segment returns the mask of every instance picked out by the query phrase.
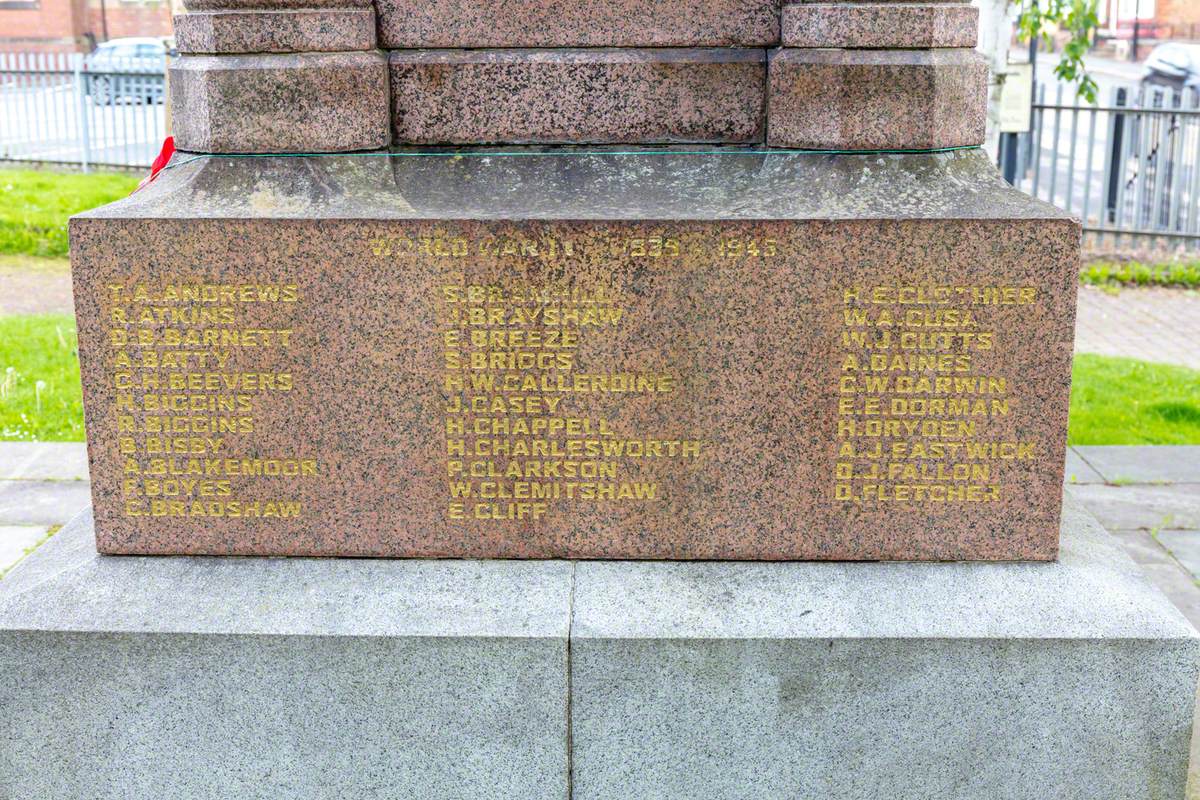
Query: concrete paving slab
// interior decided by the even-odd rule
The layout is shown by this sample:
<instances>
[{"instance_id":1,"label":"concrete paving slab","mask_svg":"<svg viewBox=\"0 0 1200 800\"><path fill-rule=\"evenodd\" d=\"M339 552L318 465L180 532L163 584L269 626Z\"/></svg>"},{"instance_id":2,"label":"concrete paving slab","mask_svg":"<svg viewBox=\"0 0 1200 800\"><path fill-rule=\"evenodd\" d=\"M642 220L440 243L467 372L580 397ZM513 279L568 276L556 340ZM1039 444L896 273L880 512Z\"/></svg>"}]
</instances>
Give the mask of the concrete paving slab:
<instances>
[{"instance_id":1,"label":"concrete paving slab","mask_svg":"<svg viewBox=\"0 0 1200 800\"><path fill-rule=\"evenodd\" d=\"M1065 480L1066 484L1099 484L1105 482L1104 477L1098 472L1073 448L1068 448L1066 455Z\"/></svg>"},{"instance_id":2,"label":"concrete paving slab","mask_svg":"<svg viewBox=\"0 0 1200 800\"><path fill-rule=\"evenodd\" d=\"M1075 497L1110 531L1142 529L1189 529L1200 528L1200 483L1194 484L1148 485L1107 485L1099 484L1067 485L1066 490Z\"/></svg>"},{"instance_id":3,"label":"concrete paving slab","mask_svg":"<svg viewBox=\"0 0 1200 800\"><path fill-rule=\"evenodd\" d=\"M1158 482L1187 483L1200 483L1200 446L1077 446L1072 449L1109 482L1153 483Z\"/></svg>"},{"instance_id":4,"label":"concrete paving slab","mask_svg":"<svg viewBox=\"0 0 1200 800\"><path fill-rule=\"evenodd\" d=\"M1159 543L1168 550L1175 559L1190 572L1194 580L1200 578L1200 530L1165 530L1158 532L1156 537Z\"/></svg>"},{"instance_id":5,"label":"concrete paving slab","mask_svg":"<svg viewBox=\"0 0 1200 800\"><path fill-rule=\"evenodd\" d=\"M42 525L23 525L19 526L0 526L0 574L23 558L27 550L38 544L50 530L50 526Z\"/></svg>"},{"instance_id":6,"label":"concrete paving slab","mask_svg":"<svg viewBox=\"0 0 1200 800\"><path fill-rule=\"evenodd\" d=\"M91 504L90 482L84 481L0 480L0 525L62 525Z\"/></svg>"},{"instance_id":7,"label":"concrete paving slab","mask_svg":"<svg viewBox=\"0 0 1200 800\"><path fill-rule=\"evenodd\" d=\"M1110 533L1122 543L1125 550L1139 566L1150 582L1163 592L1194 626L1200 627L1200 588L1194 579L1161 543L1155 540L1149 531L1133 530L1118 530Z\"/></svg>"},{"instance_id":8,"label":"concrete paving slab","mask_svg":"<svg viewBox=\"0 0 1200 800\"><path fill-rule=\"evenodd\" d=\"M0 442L0 480L89 480L86 446L83 442Z\"/></svg>"}]
</instances>

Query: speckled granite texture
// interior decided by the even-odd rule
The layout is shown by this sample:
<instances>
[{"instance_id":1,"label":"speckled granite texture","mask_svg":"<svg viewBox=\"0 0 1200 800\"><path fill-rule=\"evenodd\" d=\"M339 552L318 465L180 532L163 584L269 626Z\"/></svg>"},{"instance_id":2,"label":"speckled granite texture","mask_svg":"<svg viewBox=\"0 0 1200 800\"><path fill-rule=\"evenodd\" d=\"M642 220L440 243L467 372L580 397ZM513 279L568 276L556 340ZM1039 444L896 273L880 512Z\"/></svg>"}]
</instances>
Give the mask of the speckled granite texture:
<instances>
[{"instance_id":1,"label":"speckled granite texture","mask_svg":"<svg viewBox=\"0 0 1200 800\"><path fill-rule=\"evenodd\" d=\"M601 142L628 143L688 142L739 143L761 141L764 134L765 53L757 49L608 48L604 49L492 50L419 50L390 52L393 124L396 141L415 144Z\"/></svg>"},{"instance_id":2,"label":"speckled granite texture","mask_svg":"<svg viewBox=\"0 0 1200 800\"><path fill-rule=\"evenodd\" d=\"M288 798L555 800L567 797L566 670L571 564L557 563L243 559L113 558L96 556L89 518L77 518L0 582L0 705L4 710L4 735L0 737L0 795L7 800L281 800Z\"/></svg>"},{"instance_id":3,"label":"speckled granite texture","mask_svg":"<svg viewBox=\"0 0 1200 800\"><path fill-rule=\"evenodd\" d=\"M266 54L238 56L187 56L171 61L170 82L175 143L179 149L219 153L257 153L336 152L375 149L389 144L388 76L385 56L377 51L340 53Z\"/></svg>"},{"instance_id":4,"label":"speckled granite texture","mask_svg":"<svg viewBox=\"0 0 1200 800\"><path fill-rule=\"evenodd\" d=\"M375 15L370 8L339 8L335 9L290 9L193 12L174 16L175 37L179 51L186 54L224 54L310 52L372 50L376 46Z\"/></svg>"},{"instance_id":5,"label":"speckled granite texture","mask_svg":"<svg viewBox=\"0 0 1200 800\"><path fill-rule=\"evenodd\" d=\"M1079 241L1078 222L1005 186L981 152L931 156L831 156L675 148L629 156L511 149L509 156L473 151L374 158L200 159L174 167L132 198L71 220L73 263L98 539L103 552L331 555L731 559L1050 559L1056 555ZM866 486L948 481L952 469L996 488L995 496L868 495ZM963 377L936 391L969 405L953 410L930 385L881 383L872 409L847 376L852 353L864 388L871 349L883 356L876 377ZM970 441L987 451L965 460L935 438ZM189 304L177 292L210 286L211 303ZM885 335L881 310L900 315L902 329ZM298 477L277 472L289 460L314 464ZM987 287L1008 287L1008 303L988 305ZM890 479L867 476L868 464L901 470ZM1021 456L989 450L1003 442L1023 442ZM149 351L172 352L170 364L144 362ZM906 300L891 292L898 286L925 288ZM124 336L149 337L141 348L119 344ZM466 301L466 286L493 293ZM613 470L587 481L578 470ZM563 327L573 339L540 335Z\"/></svg>"},{"instance_id":6,"label":"speckled granite texture","mask_svg":"<svg viewBox=\"0 0 1200 800\"><path fill-rule=\"evenodd\" d=\"M320 8L325 9L363 8L372 9L372 0L184 0L183 5L186 11L231 10L247 10L252 11L268 9L283 9L300 10Z\"/></svg>"},{"instance_id":7,"label":"speckled granite texture","mask_svg":"<svg viewBox=\"0 0 1200 800\"><path fill-rule=\"evenodd\" d=\"M578 800L656 800L667 797L731 800L788 798L922 800L1151 800L1184 798L1200 645L1195 631L1165 597L1149 584L1117 543L1076 507L1064 515L1062 561L1043 565L883 564L579 564L575 582L571 644L572 797Z\"/></svg>"},{"instance_id":8,"label":"speckled granite texture","mask_svg":"<svg viewBox=\"0 0 1200 800\"><path fill-rule=\"evenodd\" d=\"M380 39L384 48L543 47L626 47L769 46L779 43L779 0L604 0L441 0L381 0L378 4Z\"/></svg>"},{"instance_id":9,"label":"speckled granite texture","mask_svg":"<svg viewBox=\"0 0 1200 800\"><path fill-rule=\"evenodd\" d=\"M982 56L971 49L895 50L835 49L781 49L770 53L768 145L809 149L929 149L980 145L984 141L987 94L987 67Z\"/></svg>"},{"instance_id":10,"label":"speckled granite texture","mask_svg":"<svg viewBox=\"0 0 1200 800\"><path fill-rule=\"evenodd\" d=\"M878 3L797 3L784 6L782 13L782 42L784 47L821 48L919 48L974 47L977 41L978 9L965 3L898 4L882 2Z\"/></svg>"},{"instance_id":11,"label":"speckled granite texture","mask_svg":"<svg viewBox=\"0 0 1200 800\"><path fill-rule=\"evenodd\" d=\"M0 742L0 789L7 798L69 800L177 800L313 798L595 800L664 798L860 800L881 795L898 800L1157 800L1183 797L1199 650L1196 633L1099 526L1068 503L1062 523L1062 559L1051 564L691 564L103 557L96 555L87 516L74 521L0 582L0 699L6 722Z\"/></svg>"}]
</instances>

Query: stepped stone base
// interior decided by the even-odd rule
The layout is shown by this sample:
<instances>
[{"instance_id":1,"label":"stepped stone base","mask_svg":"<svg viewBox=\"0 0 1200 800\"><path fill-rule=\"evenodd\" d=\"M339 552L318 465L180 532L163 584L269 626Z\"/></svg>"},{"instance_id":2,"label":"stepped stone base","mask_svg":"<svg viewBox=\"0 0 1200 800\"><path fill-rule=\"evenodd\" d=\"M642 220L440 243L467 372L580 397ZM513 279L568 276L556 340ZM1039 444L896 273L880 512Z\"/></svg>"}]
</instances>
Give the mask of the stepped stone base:
<instances>
[{"instance_id":1,"label":"stepped stone base","mask_svg":"<svg viewBox=\"0 0 1200 800\"><path fill-rule=\"evenodd\" d=\"M320 555L718 559L1052 559L1056 554L1078 264L1079 223L1005 184L982 152L893 156L846 156L680 147L641 150L511 147L315 158L186 158L131 198L72 219L71 242L100 550L113 554Z\"/></svg>"},{"instance_id":2,"label":"stepped stone base","mask_svg":"<svg viewBox=\"0 0 1200 800\"><path fill-rule=\"evenodd\" d=\"M620 143L709 142L734 144L763 140L766 55L759 49L709 49L627 48L623 49L477 50L429 50L393 51L390 55L394 133L398 142L426 144L611 142Z\"/></svg>"},{"instance_id":3,"label":"stepped stone base","mask_svg":"<svg viewBox=\"0 0 1200 800\"><path fill-rule=\"evenodd\" d=\"M214 54L313 52L373 50L376 44L375 16L370 8L320 9L311 9L210 11L184 14L174 16L175 35L180 52Z\"/></svg>"},{"instance_id":4,"label":"stepped stone base","mask_svg":"<svg viewBox=\"0 0 1200 800\"><path fill-rule=\"evenodd\" d=\"M378 7L381 43L387 48L454 47L642 47L767 46L779 42L779 0L611 0L486 0L380 0Z\"/></svg>"},{"instance_id":5,"label":"stepped stone base","mask_svg":"<svg viewBox=\"0 0 1200 800\"><path fill-rule=\"evenodd\" d=\"M571 798L598 800L674 797L858 800L881 793L898 800L1146 800L1183 797L1200 644L1196 633L1093 520L1068 503L1064 518L1061 561L1047 564L744 564L310 560L98 557L88 516L77 519L0 582L0 689L6 734L0 738L0 796L35 800L137 800L282 797Z\"/></svg>"},{"instance_id":6,"label":"stepped stone base","mask_svg":"<svg viewBox=\"0 0 1200 800\"><path fill-rule=\"evenodd\" d=\"M931 149L980 145L984 141L987 93L987 67L982 56L970 49L897 50L839 49L794 49L775 50L771 55L767 144L772 146L811 149L871 150L876 149Z\"/></svg>"},{"instance_id":7,"label":"stepped stone base","mask_svg":"<svg viewBox=\"0 0 1200 800\"><path fill-rule=\"evenodd\" d=\"M813 48L911 48L974 47L977 41L978 9L965 3L937 2L926 4L886 3L795 3L784 6L782 13L782 41L784 47Z\"/></svg>"},{"instance_id":8,"label":"stepped stone base","mask_svg":"<svg viewBox=\"0 0 1200 800\"><path fill-rule=\"evenodd\" d=\"M191 55L173 61L169 69L175 143L182 150L216 153L342 152L386 147L390 140L386 56L376 51L355 52L205 56Z\"/></svg>"}]
</instances>

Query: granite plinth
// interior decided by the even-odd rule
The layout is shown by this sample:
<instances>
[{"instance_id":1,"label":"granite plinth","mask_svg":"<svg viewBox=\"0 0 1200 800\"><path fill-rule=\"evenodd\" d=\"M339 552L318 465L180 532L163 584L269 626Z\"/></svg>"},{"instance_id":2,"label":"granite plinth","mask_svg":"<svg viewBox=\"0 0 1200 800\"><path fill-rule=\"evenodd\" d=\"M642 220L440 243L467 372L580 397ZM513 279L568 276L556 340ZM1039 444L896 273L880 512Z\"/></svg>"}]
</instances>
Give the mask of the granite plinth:
<instances>
[{"instance_id":1,"label":"granite plinth","mask_svg":"<svg viewBox=\"0 0 1200 800\"><path fill-rule=\"evenodd\" d=\"M571 565L567 563L108 558L96 556L90 521L81 516L0 582L0 707L4 708L4 736L0 738L0 797L30 800L146 800L324 798L564 798L567 793L566 668Z\"/></svg>"},{"instance_id":2,"label":"granite plinth","mask_svg":"<svg viewBox=\"0 0 1200 800\"><path fill-rule=\"evenodd\" d=\"M372 9L372 0L188 0L182 4L185 10L189 12L199 11L266 10L287 10L360 8Z\"/></svg>"},{"instance_id":3,"label":"granite plinth","mask_svg":"<svg viewBox=\"0 0 1200 800\"><path fill-rule=\"evenodd\" d=\"M337 152L383 148L390 142L390 114L386 57L378 51L210 56L192 55L173 60L169 68L175 143L180 149L216 153L249 153Z\"/></svg>"},{"instance_id":4,"label":"granite plinth","mask_svg":"<svg viewBox=\"0 0 1200 800\"><path fill-rule=\"evenodd\" d=\"M779 42L779 0L683 0L667 3L656 0L616 0L601 3L588 0L406 0L382 0L378 3L380 36L384 48L557 47L653 47L768 46Z\"/></svg>"},{"instance_id":5,"label":"granite plinth","mask_svg":"<svg viewBox=\"0 0 1200 800\"><path fill-rule=\"evenodd\" d=\"M393 51L390 56L394 134L397 142L423 144L610 142L614 143L710 142L735 144L763 140L766 59L763 50L727 48L602 48L598 49L427 50Z\"/></svg>"},{"instance_id":6,"label":"granite plinth","mask_svg":"<svg viewBox=\"0 0 1200 800\"><path fill-rule=\"evenodd\" d=\"M1140 575L1115 542L1074 507L1067 507L1061 561L1048 564L825 564L474 562L97 557L86 518L67 527L0 582L0 693L7 728L0 740L0 791L7 797L64 800L321 797L646 798L675 797L862 800L882 786L897 800L1154 800L1183 797L1199 650L1195 631Z\"/></svg>"},{"instance_id":7,"label":"granite plinth","mask_svg":"<svg viewBox=\"0 0 1200 800\"><path fill-rule=\"evenodd\" d=\"M981 152L934 155L854 156L679 148L643 151L505 149L399 152L391 156L231 159L180 155L146 190L71 220L73 267L98 538L104 552L412 556L758 559L1051 559L1056 550L1069 388L1079 223L1005 185Z\"/></svg>"},{"instance_id":8,"label":"granite plinth","mask_svg":"<svg viewBox=\"0 0 1200 800\"><path fill-rule=\"evenodd\" d=\"M1112 538L1075 506L1064 514L1061 560L1041 565L891 564L825 565L579 564L576 573L571 641L572 797L583 800L701 797L717 800L812 797L846 800L885 796L897 800L1152 800L1184 797L1200 647L1195 630L1141 574Z\"/></svg>"},{"instance_id":9,"label":"granite plinth","mask_svg":"<svg viewBox=\"0 0 1200 800\"><path fill-rule=\"evenodd\" d=\"M964 3L943 2L902 4L882 2L878 3L793 3L783 7L781 32L783 47L814 48L943 48L974 47L977 41L978 9Z\"/></svg>"},{"instance_id":10,"label":"granite plinth","mask_svg":"<svg viewBox=\"0 0 1200 800\"><path fill-rule=\"evenodd\" d=\"M987 93L987 67L981 54L969 49L894 50L785 48L773 52L770 57L768 144L780 147L859 150L894 149L931 149L980 145L984 140Z\"/></svg>"},{"instance_id":11,"label":"granite plinth","mask_svg":"<svg viewBox=\"0 0 1200 800\"><path fill-rule=\"evenodd\" d=\"M218 54L324 52L372 50L376 47L376 26L374 12L369 8L338 8L334 9L307 8L303 9L241 10L193 12L174 16L175 37L179 51L186 54Z\"/></svg>"}]
</instances>

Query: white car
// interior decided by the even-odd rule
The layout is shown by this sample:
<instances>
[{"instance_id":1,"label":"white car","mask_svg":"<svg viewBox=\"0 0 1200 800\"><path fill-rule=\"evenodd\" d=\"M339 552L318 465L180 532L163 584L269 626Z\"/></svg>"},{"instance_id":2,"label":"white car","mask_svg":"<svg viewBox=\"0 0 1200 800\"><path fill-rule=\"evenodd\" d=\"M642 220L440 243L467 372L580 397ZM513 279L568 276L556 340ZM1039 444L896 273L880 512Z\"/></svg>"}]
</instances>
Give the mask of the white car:
<instances>
[{"instance_id":1,"label":"white car","mask_svg":"<svg viewBox=\"0 0 1200 800\"><path fill-rule=\"evenodd\" d=\"M1179 42L1169 42L1156 46L1144 63L1143 84L1163 85L1176 89L1193 89L1200 90L1200 44L1190 44Z\"/></svg>"},{"instance_id":2,"label":"white car","mask_svg":"<svg viewBox=\"0 0 1200 800\"><path fill-rule=\"evenodd\" d=\"M122 98L137 102L163 102L165 58L169 51L167 43L161 39L149 37L130 37L110 40L99 45L84 61L87 91L96 104L109 105Z\"/></svg>"}]
</instances>

